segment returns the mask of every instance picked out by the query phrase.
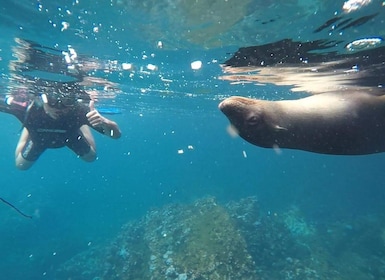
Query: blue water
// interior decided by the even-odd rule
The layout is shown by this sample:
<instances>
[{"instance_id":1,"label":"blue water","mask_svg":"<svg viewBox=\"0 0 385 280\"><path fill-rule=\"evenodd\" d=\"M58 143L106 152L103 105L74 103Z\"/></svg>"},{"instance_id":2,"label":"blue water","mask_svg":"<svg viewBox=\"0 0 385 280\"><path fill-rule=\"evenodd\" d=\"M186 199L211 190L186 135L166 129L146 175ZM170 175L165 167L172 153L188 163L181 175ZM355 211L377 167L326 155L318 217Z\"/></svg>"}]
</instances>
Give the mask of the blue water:
<instances>
[{"instance_id":1,"label":"blue water","mask_svg":"<svg viewBox=\"0 0 385 280\"><path fill-rule=\"evenodd\" d=\"M112 105L122 113L108 116L119 124L122 131L122 139L114 140L95 134L99 159L91 164L80 161L69 149L47 150L30 170L22 172L14 168L14 149L18 140L21 126L14 116L2 114L0 120L2 127L0 157L0 196L8 200L25 212L34 216L32 220L25 219L5 205L0 204L0 263L1 279L49 279L59 265L90 246L101 244L116 235L123 224L146 213L150 209L171 203L186 203L211 194L223 202L253 195L258 197L264 211L281 212L296 204L309 220L320 223L368 214L376 215L384 211L383 154L363 156L328 156L299 151L285 150L279 156L272 150L255 147L238 138L231 138L226 131L228 121L217 108L219 101L230 95L239 95L270 99L295 98L302 95L290 93L288 88L275 86L233 85L217 79L221 72L219 64L229 58L239 47L259 44L291 36L303 40L314 35L310 31L327 20L343 3L309 1L309 5L297 10L294 3L287 7L291 12L283 13L285 7L276 3L265 13L259 13L264 20L275 19L271 26L256 23L259 33L246 20L267 5L252 1L241 1L245 7L245 25L236 21L220 36L220 43L203 39L205 29L210 36L210 23L206 28L181 20L180 25L169 25L167 18L182 16L182 11L154 1L139 1L154 6L152 11L137 8L132 1L20 1L2 0L1 9L0 67L2 74L1 89L5 92L8 79L8 63L12 58L12 48L15 37L27 38L51 47L72 45L78 52L106 60L133 63L138 69L150 63L158 65L159 71L142 76L138 71L131 78L128 72L112 73L109 78L120 84L121 92ZM360 27L345 36L356 36L381 35L374 25ZM186 30L195 31L200 28L202 36L193 39L181 35ZM204 66L198 71L191 70L190 63L195 60L201 60ZM286 32L283 28L288 19L294 27ZM69 29L61 30L63 21L71 23ZM157 40L164 41L164 49L156 48ZM162 82L160 76L173 81L169 84ZM185 153L177 154L181 148Z\"/></svg>"}]
</instances>

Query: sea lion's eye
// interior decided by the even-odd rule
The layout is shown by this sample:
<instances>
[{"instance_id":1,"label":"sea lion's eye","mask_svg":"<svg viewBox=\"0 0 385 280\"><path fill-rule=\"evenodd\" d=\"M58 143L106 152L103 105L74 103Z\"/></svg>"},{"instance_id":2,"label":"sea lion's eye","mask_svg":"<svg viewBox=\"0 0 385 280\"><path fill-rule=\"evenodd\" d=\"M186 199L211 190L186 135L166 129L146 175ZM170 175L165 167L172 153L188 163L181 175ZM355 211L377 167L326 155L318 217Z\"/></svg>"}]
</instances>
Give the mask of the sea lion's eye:
<instances>
[{"instance_id":1,"label":"sea lion's eye","mask_svg":"<svg viewBox=\"0 0 385 280\"><path fill-rule=\"evenodd\" d=\"M260 124L261 120L260 116L254 115L252 116L251 116L246 120L248 125L250 125L254 126Z\"/></svg>"}]
</instances>

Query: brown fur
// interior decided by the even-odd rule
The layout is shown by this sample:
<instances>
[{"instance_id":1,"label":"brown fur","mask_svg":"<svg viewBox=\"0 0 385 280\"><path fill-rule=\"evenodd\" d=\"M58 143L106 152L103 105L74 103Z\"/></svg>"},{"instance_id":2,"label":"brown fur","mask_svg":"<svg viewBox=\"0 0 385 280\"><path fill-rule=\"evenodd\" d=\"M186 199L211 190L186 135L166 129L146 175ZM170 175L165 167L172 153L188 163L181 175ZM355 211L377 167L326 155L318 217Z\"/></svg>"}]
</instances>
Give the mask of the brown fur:
<instances>
[{"instance_id":1,"label":"brown fur","mask_svg":"<svg viewBox=\"0 0 385 280\"><path fill-rule=\"evenodd\" d=\"M296 100L274 101L257 100L243 97L231 97L226 99L219 104L220 110L226 115L237 132L243 139L257 146L268 148L276 147L302 150L325 154L350 155L371 154L385 151L385 96L378 96L360 92L347 92L343 93L325 93Z\"/></svg>"}]
</instances>

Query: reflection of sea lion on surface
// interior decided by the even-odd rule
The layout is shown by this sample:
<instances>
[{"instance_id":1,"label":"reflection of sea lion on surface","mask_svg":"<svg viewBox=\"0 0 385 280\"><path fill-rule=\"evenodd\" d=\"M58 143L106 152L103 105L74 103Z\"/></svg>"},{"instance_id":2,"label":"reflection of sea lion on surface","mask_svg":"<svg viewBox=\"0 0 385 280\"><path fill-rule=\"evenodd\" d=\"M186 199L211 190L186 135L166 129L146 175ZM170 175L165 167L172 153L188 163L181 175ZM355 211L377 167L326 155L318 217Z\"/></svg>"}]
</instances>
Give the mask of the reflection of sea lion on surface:
<instances>
[{"instance_id":1,"label":"reflection of sea lion on surface","mask_svg":"<svg viewBox=\"0 0 385 280\"><path fill-rule=\"evenodd\" d=\"M257 71L254 75L224 75L222 79L235 81L244 80L263 82L269 82L282 85L291 85L299 89L318 94L297 100L265 101L241 97L231 97L221 102L219 108L228 118L239 135L247 141L255 145L268 148L286 148L297 149L326 154L350 155L367 154L385 152L385 92L382 86L385 73L385 61L384 46L352 54L338 55L331 53L316 54L304 52L298 58L307 60L306 64L302 63L295 64L295 59L286 67L285 63L275 61L266 67L251 63L242 70ZM238 69L232 67L237 59L234 57L226 62L227 71L236 73ZM257 61L256 57L251 58L237 52L236 56L245 58L249 61ZM258 56L258 46L252 53ZM322 62L322 57L327 57L327 61ZM297 47L294 54L300 54ZM285 54L286 60L290 57Z\"/></svg>"}]
</instances>

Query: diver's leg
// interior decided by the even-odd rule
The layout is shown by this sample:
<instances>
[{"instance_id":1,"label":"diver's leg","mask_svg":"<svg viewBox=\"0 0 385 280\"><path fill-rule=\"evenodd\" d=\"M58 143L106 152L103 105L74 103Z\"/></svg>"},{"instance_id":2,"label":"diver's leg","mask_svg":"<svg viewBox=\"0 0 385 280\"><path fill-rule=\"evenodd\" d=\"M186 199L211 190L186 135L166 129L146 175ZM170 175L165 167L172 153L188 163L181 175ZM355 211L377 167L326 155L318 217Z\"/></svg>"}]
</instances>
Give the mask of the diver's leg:
<instances>
[{"instance_id":1,"label":"diver's leg","mask_svg":"<svg viewBox=\"0 0 385 280\"><path fill-rule=\"evenodd\" d=\"M34 161L29 160L24 157L23 154L29 155L28 154L31 149L33 145L33 143L29 138L29 133L27 129L23 128L20 138L15 151L15 159L16 167L21 170L26 170L30 168L34 163Z\"/></svg>"},{"instance_id":2,"label":"diver's leg","mask_svg":"<svg viewBox=\"0 0 385 280\"><path fill-rule=\"evenodd\" d=\"M83 160L89 162L95 161L97 156L96 153L96 147L94 139L90 129L87 125L84 125L80 127L79 132L80 135L76 135L76 140L74 140L68 141L67 146L71 149Z\"/></svg>"}]
</instances>

